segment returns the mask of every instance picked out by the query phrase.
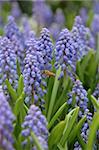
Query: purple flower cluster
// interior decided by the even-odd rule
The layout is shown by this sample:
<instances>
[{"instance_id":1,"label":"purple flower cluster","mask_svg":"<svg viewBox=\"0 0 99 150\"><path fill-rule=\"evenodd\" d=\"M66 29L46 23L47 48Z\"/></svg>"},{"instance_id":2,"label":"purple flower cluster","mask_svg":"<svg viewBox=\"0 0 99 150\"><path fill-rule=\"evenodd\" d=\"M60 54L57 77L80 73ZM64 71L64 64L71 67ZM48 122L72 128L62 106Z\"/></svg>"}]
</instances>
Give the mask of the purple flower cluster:
<instances>
[{"instance_id":1,"label":"purple flower cluster","mask_svg":"<svg viewBox=\"0 0 99 150\"><path fill-rule=\"evenodd\" d=\"M22 136L26 137L24 138L26 139L23 141L23 145L26 144L27 144L27 140L26 138L28 138L30 135L30 140L32 143L33 148L31 149L36 150L37 150L36 146L34 144L33 140L31 136L31 132L33 132L37 137L37 138L44 150L48 150L48 136L47 123L46 119L43 114L42 114L40 110L37 106L33 105L31 105L30 110L29 108L28 114L25 118L25 120L22 126L23 128L22 132Z\"/></svg>"},{"instance_id":2,"label":"purple flower cluster","mask_svg":"<svg viewBox=\"0 0 99 150\"><path fill-rule=\"evenodd\" d=\"M99 31L99 14L95 14L91 25L92 32L94 35L95 37Z\"/></svg>"},{"instance_id":3,"label":"purple flower cluster","mask_svg":"<svg viewBox=\"0 0 99 150\"><path fill-rule=\"evenodd\" d=\"M82 150L82 149L78 141L76 142L75 142L74 146L74 150Z\"/></svg>"},{"instance_id":4,"label":"purple flower cluster","mask_svg":"<svg viewBox=\"0 0 99 150\"><path fill-rule=\"evenodd\" d=\"M13 130L13 126L12 124L15 118L11 111L10 107L2 91L1 90L0 88L0 149L7 150L14 150L13 143L14 142L13 139L12 134Z\"/></svg>"},{"instance_id":5,"label":"purple flower cluster","mask_svg":"<svg viewBox=\"0 0 99 150\"><path fill-rule=\"evenodd\" d=\"M16 69L17 68L16 65L16 55L14 50L14 46L11 42L7 37L0 37L0 85L4 83L7 78L13 87L14 86L15 89L17 86L17 81L18 77Z\"/></svg>"},{"instance_id":6,"label":"purple flower cluster","mask_svg":"<svg viewBox=\"0 0 99 150\"><path fill-rule=\"evenodd\" d=\"M55 23L56 23L60 26L62 26L60 27L64 26L65 22L65 18L63 13L61 9L57 9L56 12L56 13L54 17L55 19L54 18Z\"/></svg>"},{"instance_id":7,"label":"purple flower cluster","mask_svg":"<svg viewBox=\"0 0 99 150\"><path fill-rule=\"evenodd\" d=\"M76 52L74 46L73 42L74 43L72 39L71 34L68 29L63 29L60 34L59 37L58 41L56 43L56 49L55 53L56 61L55 66L57 69L60 65L61 66L62 72L62 76L64 75L64 71L70 72L69 71L69 67L71 67L71 68L74 72L76 68L75 66L76 56Z\"/></svg>"},{"instance_id":8,"label":"purple flower cluster","mask_svg":"<svg viewBox=\"0 0 99 150\"><path fill-rule=\"evenodd\" d=\"M83 126L81 130L81 135L85 143L87 143L88 139L89 129L89 125L92 121L92 116L93 118L91 111L90 113L88 109L86 109L84 113L86 115L87 119Z\"/></svg>"},{"instance_id":9,"label":"purple flower cluster","mask_svg":"<svg viewBox=\"0 0 99 150\"><path fill-rule=\"evenodd\" d=\"M12 0L12 5L11 14L14 18L19 19L20 18L22 14L21 13L21 9L20 9L18 4L15 0L14 3Z\"/></svg>"},{"instance_id":10,"label":"purple flower cluster","mask_svg":"<svg viewBox=\"0 0 99 150\"><path fill-rule=\"evenodd\" d=\"M22 69L23 69L23 62L25 55L24 40L23 35L20 31L13 17L11 16L9 16L8 21L8 23L5 27L5 34L15 46L15 52L17 57Z\"/></svg>"},{"instance_id":11,"label":"purple flower cluster","mask_svg":"<svg viewBox=\"0 0 99 150\"><path fill-rule=\"evenodd\" d=\"M97 98L98 100L99 96L99 83L98 83L93 94L93 96Z\"/></svg>"},{"instance_id":12,"label":"purple flower cluster","mask_svg":"<svg viewBox=\"0 0 99 150\"><path fill-rule=\"evenodd\" d=\"M80 15L84 24L86 24L88 17L88 13L86 8L84 7L83 6L80 10Z\"/></svg>"},{"instance_id":13,"label":"purple flower cluster","mask_svg":"<svg viewBox=\"0 0 99 150\"><path fill-rule=\"evenodd\" d=\"M44 0L42 1L36 0L38 1L34 1L33 4L33 14L35 18L35 19L39 25L43 26L42 27L46 26L47 27L51 24L52 20L52 16L53 14L50 8L46 3Z\"/></svg>"},{"instance_id":14,"label":"purple flower cluster","mask_svg":"<svg viewBox=\"0 0 99 150\"><path fill-rule=\"evenodd\" d=\"M75 21L71 32L73 41L74 41L75 48L77 55L77 60L80 60L83 56L87 54L89 50L89 46L90 36L89 29L86 28L83 23L81 18L78 16L75 18Z\"/></svg>"},{"instance_id":15,"label":"purple flower cluster","mask_svg":"<svg viewBox=\"0 0 99 150\"><path fill-rule=\"evenodd\" d=\"M89 129L89 124L91 123L92 119L92 112L91 114L87 108L84 113L86 115L87 119L83 126L81 130L81 135L85 143L87 143L88 139ZM82 149L79 143L78 144L78 140L74 145L74 150L80 150L78 149L82 150Z\"/></svg>"},{"instance_id":16,"label":"purple flower cluster","mask_svg":"<svg viewBox=\"0 0 99 150\"><path fill-rule=\"evenodd\" d=\"M30 37L26 43L26 56L24 60L24 71L23 69L24 82L25 88L24 89L26 93L27 97L26 100L27 102L31 100L31 98L34 98L34 102L37 103L38 99L43 97L44 95L44 93L41 87L42 74L40 68L41 70L44 64L41 52L38 51L38 46L36 40L35 41L34 37L30 36Z\"/></svg>"},{"instance_id":17,"label":"purple flower cluster","mask_svg":"<svg viewBox=\"0 0 99 150\"><path fill-rule=\"evenodd\" d=\"M43 28L41 32L41 35L38 41L38 48L42 55L42 57L44 61L44 65L43 70L50 70L51 68L52 55L53 49L53 45L50 37L50 33L48 29L44 28Z\"/></svg>"},{"instance_id":18,"label":"purple flower cluster","mask_svg":"<svg viewBox=\"0 0 99 150\"><path fill-rule=\"evenodd\" d=\"M76 101L75 104L75 105L80 107L79 117L80 116L81 118L83 114L84 116L84 113L87 109L88 104L87 91L84 89L82 84L80 80L77 79L74 84L72 90L68 95L69 96L68 103L68 104L72 104L73 100L73 96L74 97Z\"/></svg>"},{"instance_id":19,"label":"purple flower cluster","mask_svg":"<svg viewBox=\"0 0 99 150\"><path fill-rule=\"evenodd\" d=\"M54 17L53 21L49 28L50 31L52 35L54 40L57 41L58 36L60 32L64 26L65 22L65 18L63 13L61 9L57 9L55 14Z\"/></svg>"}]
</instances>

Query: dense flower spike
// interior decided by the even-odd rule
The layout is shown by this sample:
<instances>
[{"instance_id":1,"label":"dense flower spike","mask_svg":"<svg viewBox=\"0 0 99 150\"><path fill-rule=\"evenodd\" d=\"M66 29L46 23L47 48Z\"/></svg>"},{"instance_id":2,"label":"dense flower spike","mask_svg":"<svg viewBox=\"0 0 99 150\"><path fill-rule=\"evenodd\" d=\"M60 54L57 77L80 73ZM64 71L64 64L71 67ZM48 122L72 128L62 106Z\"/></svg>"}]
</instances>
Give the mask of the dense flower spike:
<instances>
[{"instance_id":1,"label":"dense flower spike","mask_svg":"<svg viewBox=\"0 0 99 150\"><path fill-rule=\"evenodd\" d=\"M48 6L44 0L42 1L36 0L38 1L34 1L33 4L33 14L35 18L35 19L39 25L43 26L44 28L44 26L47 27L51 24L52 20L52 15L53 15L51 10L49 6Z\"/></svg>"},{"instance_id":2,"label":"dense flower spike","mask_svg":"<svg viewBox=\"0 0 99 150\"><path fill-rule=\"evenodd\" d=\"M15 118L11 111L10 107L2 91L1 90L1 86L0 89L0 149L5 150L14 150L13 143L14 142L13 139L12 134L13 130L13 126L12 124Z\"/></svg>"},{"instance_id":3,"label":"dense flower spike","mask_svg":"<svg viewBox=\"0 0 99 150\"><path fill-rule=\"evenodd\" d=\"M11 16L9 16L8 21L8 23L5 27L5 34L11 41L15 46L15 52L19 61L20 65L21 65L21 69L23 69L23 61L25 56L24 41L23 35L20 31L16 23L15 22L14 18Z\"/></svg>"},{"instance_id":4,"label":"dense flower spike","mask_svg":"<svg viewBox=\"0 0 99 150\"><path fill-rule=\"evenodd\" d=\"M33 147L32 149L35 150L37 150L36 146L35 146L32 138L31 136L31 132L32 132L37 136L38 140L43 148L44 150L48 150L48 143L47 145L48 140L48 136L47 123L46 119L43 114L42 114L40 110L37 106L33 105L31 105L30 110L29 108L28 114L25 118L25 120L22 126L23 128L22 134L25 138L26 140L22 142L24 143L23 144L25 143L26 145L27 141L26 137L27 139L30 135L31 138L30 139L32 143Z\"/></svg>"},{"instance_id":5,"label":"dense flower spike","mask_svg":"<svg viewBox=\"0 0 99 150\"><path fill-rule=\"evenodd\" d=\"M73 100L73 96L74 97L76 101L75 104L75 105L80 107L79 117L80 116L81 118L83 114L84 116L85 111L87 110L88 104L87 91L84 89L82 84L80 80L77 79L74 84L72 90L68 95L69 97L68 104L72 104Z\"/></svg>"},{"instance_id":6,"label":"dense flower spike","mask_svg":"<svg viewBox=\"0 0 99 150\"><path fill-rule=\"evenodd\" d=\"M75 20L71 33L72 33L72 37L75 44L75 49L77 53L77 58L78 60L82 58L82 57L88 53L89 49L90 36L91 36L89 31L83 24L82 20L78 15L75 19Z\"/></svg>"},{"instance_id":7,"label":"dense flower spike","mask_svg":"<svg viewBox=\"0 0 99 150\"><path fill-rule=\"evenodd\" d=\"M56 57L56 65L55 63L56 68L60 66L61 66L62 71L71 71L67 68L70 67L71 67L72 70L75 71L75 65L76 57L76 53L74 47L73 41L71 37L71 34L68 29L63 29L59 36L59 38L57 42L56 43L56 49L55 53Z\"/></svg>"},{"instance_id":8,"label":"dense flower spike","mask_svg":"<svg viewBox=\"0 0 99 150\"><path fill-rule=\"evenodd\" d=\"M95 14L92 22L91 27L93 34L96 36L99 31L99 24L98 26L99 22L99 14Z\"/></svg>"},{"instance_id":9,"label":"dense flower spike","mask_svg":"<svg viewBox=\"0 0 99 150\"><path fill-rule=\"evenodd\" d=\"M26 56L24 60L24 68L23 73L24 79L25 89L24 89L26 93L27 97L28 96L26 100L27 101L32 100L30 99L34 97L34 102L37 103L39 95L41 99L42 96L43 97L44 94L41 87L41 81L42 77L41 70L40 70L42 67L44 63L43 64L43 60L41 54L38 50L37 43L34 38L33 35L33 33L27 41L26 44Z\"/></svg>"},{"instance_id":10,"label":"dense flower spike","mask_svg":"<svg viewBox=\"0 0 99 150\"><path fill-rule=\"evenodd\" d=\"M44 62L44 66L43 70L50 70L51 68L52 54L53 50L53 46L52 42L50 38L50 33L48 29L44 28L43 28L41 32L41 35L38 41L38 46L39 50L42 54L42 55Z\"/></svg>"},{"instance_id":11,"label":"dense flower spike","mask_svg":"<svg viewBox=\"0 0 99 150\"><path fill-rule=\"evenodd\" d=\"M17 79L18 79L16 63L16 55L14 50L14 46L11 42L7 37L0 37L0 68L1 66L0 71L0 85L1 83L2 85L7 78L10 82L12 86L14 86L15 89L17 86Z\"/></svg>"},{"instance_id":12,"label":"dense flower spike","mask_svg":"<svg viewBox=\"0 0 99 150\"><path fill-rule=\"evenodd\" d=\"M21 33L14 19L14 17L10 16L8 18L8 22L6 26L5 27L5 35L10 39L14 36L12 35L16 35L18 37L16 38L21 38Z\"/></svg>"}]
</instances>

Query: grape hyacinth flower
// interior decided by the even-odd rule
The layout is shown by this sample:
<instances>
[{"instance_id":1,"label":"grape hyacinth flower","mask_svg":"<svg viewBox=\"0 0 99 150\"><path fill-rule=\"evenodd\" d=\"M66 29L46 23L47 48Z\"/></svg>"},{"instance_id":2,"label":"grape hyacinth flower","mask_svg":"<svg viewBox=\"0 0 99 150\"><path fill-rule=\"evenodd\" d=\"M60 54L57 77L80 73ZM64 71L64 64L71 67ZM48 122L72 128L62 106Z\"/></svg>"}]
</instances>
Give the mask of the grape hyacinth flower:
<instances>
[{"instance_id":1,"label":"grape hyacinth flower","mask_svg":"<svg viewBox=\"0 0 99 150\"><path fill-rule=\"evenodd\" d=\"M74 150L82 150L82 149L78 141L76 142L75 142L74 146Z\"/></svg>"},{"instance_id":2,"label":"grape hyacinth flower","mask_svg":"<svg viewBox=\"0 0 99 150\"><path fill-rule=\"evenodd\" d=\"M46 26L47 27L51 24L52 20L53 13L52 13L51 9L46 3L44 0L42 1L36 0L38 1L34 1L33 4L33 17L34 15L36 22L37 20L38 25L42 26L42 27Z\"/></svg>"},{"instance_id":3,"label":"grape hyacinth flower","mask_svg":"<svg viewBox=\"0 0 99 150\"><path fill-rule=\"evenodd\" d=\"M14 50L14 46L11 42L7 37L0 37L0 68L1 66L0 71L0 85L1 85L6 81L4 80L8 79L12 86L16 89L17 87L17 83L18 79L16 63L16 55Z\"/></svg>"},{"instance_id":4,"label":"grape hyacinth flower","mask_svg":"<svg viewBox=\"0 0 99 150\"><path fill-rule=\"evenodd\" d=\"M54 40L57 41L58 36L61 30L60 26L56 23L52 23L50 27L49 26L49 31L50 31Z\"/></svg>"},{"instance_id":5,"label":"grape hyacinth flower","mask_svg":"<svg viewBox=\"0 0 99 150\"><path fill-rule=\"evenodd\" d=\"M0 149L7 150L14 150L13 143L14 142L12 134L13 130L13 126L12 124L15 119L14 115L12 114L11 109L6 99L6 98L3 93L1 89L1 86L0 89Z\"/></svg>"},{"instance_id":6,"label":"grape hyacinth flower","mask_svg":"<svg viewBox=\"0 0 99 150\"><path fill-rule=\"evenodd\" d=\"M10 40L13 36L14 35L18 36L16 37L20 39L21 37L21 33L17 25L13 16L9 16L8 18L8 22L6 26L5 27L5 34Z\"/></svg>"},{"instance_id":7,"label":"grape hyacinth flower","mask_svg":"<svg viewBox=\"0 0 99 150\"><path fill-rule=\"evenodd\" d=\"M39 142L44 150L48 150L48 133L47 126L47 122L45 117L37 106L33 105L31 105L29 110L28 113L28 114L25 118L25 120L23 124L22 125L23 129L22 132L22 136L26 137L25 138L25 139L22 144L23 144L23 147L26 143L27 145L27 140L26 138L30 137L30 140L32 144L33 148L31 149L36 150L37 150L37 147L35 145L31 136L31 132L32 132L36 135Z\"/></svg>"},{"instance_id":8,"label":"grape hyacinth flower","mask_svg":"<svg viewBox=\"0 0 99 150\"><path fill-rule=\"evenodd\" d=\"M87 54L90 48L89 47L90 36L91 36L89 31L91 30L87 30L89 29L85 27L80 16L77 16L75 19L75 21L71 32L73 41L74 41L75 48L77 55L77 60L80 60L83 56Z\"/></svg>"},{"instance_id":9,"label":"grape hyacinth flower","mask_svg":"<svg viewBox=\"0 0 99 150\"><path fill-rule=\"evenodd\" d=\"M61 66L61 70L62 70L61 76L65 75L64 74L64 71L69 72L70 72L69 66L74 73L76 68L75 62L76 60L76 52L74 48L74 44L72 39L71 34L68 29L63 29L60 34L59 37L58 41L56 43L56 49L55 54L56 60L55 67L58 68L60 67L58 66Z\"/></svg>"},{"instance_id":10,"label":"grape hyacinth flower","mask_svg":"<svg viewBox=\"0 0 99 150\"><path fill-rule=\"evenodd\" d=\"M80 108L79 115L81 118L83 114L84 116L85 111L87 110L88 104L87 91L84 89L81 81L77 79L74 84L72 90L68 95L69 97L68 102L69 106L71 103L72 105L73 99L74 96L76 101L75 103L75 106L79 106Z\"/></svg>"},{"instance_id":11,"label":"grape hyacinth flower","mask_svg":"<svg viewBox=\"0 0 99 150\"><path fill-rule=\"evenodd\" d=\"M43 60L41 53L38 50L38 48L36 40L35 41L34 37L30 36L31 37L27 40L26 45L26 56L24 60L24 71L23 69L24 82L25 88L24 89L27 96L26 100L27 102L31 100L32 98L34 99L34 103L37 103L39 98L41 99L44 95L44 93L41 87L42 83L42 74L40 69L41 69L44 63Z\"/></svg>"},{"instance_id":12,"label":"grape hyacinth flower","mask_svg":"<svg viewBox=\"0 0 99 150\"><path fill-rule=\"evenodd\" d=\"M54 18L55 22L55 24L56 22L58 26L61 26L61 28L64 26L65 22L65 18L63 13L61 9L57 9L54 17L55 19Z\"/></svg>"},{"instance_id":13,"label":"grape hyacinth flower","mask_svg":"<svg viewBox=\"0 0 99 150\"><path fill-rule=\"evenodd\" d=\"M58 36L63 27L64 27L65 21L64 15L62 11L60 10L62 9L57 9L56 13L54 17L54 22L50 25L49 29L51 33L54 40L57 41Z\"/></svg>"},{"instance_id":14,"label":"grape hyacinth flower","mask_svg":"<svg viewBox=\"0 0 99 150\"><path fill-rule=\"evenodd\" d=\"M38 44L39 50L41 53L44 61L44 65L43 70L50 70L51 68L52 54L53 50L53 46L52 42L50 38L50 33L48 29L44 28L43 28L41 32L41 35L38 41Z\"/></svg>"},{"instance_id":15,"label":"grape hyacinth flower","mask_svg":"<svg viewBox=\"0 0 99 150\"><path fill-rule=\"evenodd\" d=\"M87 119L83 126L81 130L81 135L85 143L89 142L88 141L89 127L90 123L91 125L93 115L92 115L91 111L90 113L88 109L86 109L84 113L86 115Z\"/></svg>"},{"instance_id":16,"label":"grape hyacinth flower","mask_svg":"<svg viewBox=\"0 0 99 150\"><path fill-rule=\"evenodd\" d=\"M18 3L14 1L13 3L12 1L12 5L11 14L15 19L19 19L21 16L21 9L19 7Z\"/></svg>"},{"instance_id":17,"label":"grape hyacinth flower","mask_svg":"<svg viewBox=\"0 0 99 150\"><path fill-rule=\"evenodd\" d=\"M91 29L94 36L98 35L96 34L99 33L99 14L95 14L91 25Z\"/></svg>"},{"instance_id":18,"label":"grape hyacinth flower","mask_svg":"<svg viewBox=\"0 0 99 150\"><path fill-rule=\"evenodd\" d=\"M99 1L98 0L94 0L94 6L93 4L94 14L99 14Z\"/></svg>"},{"instance_id":19,"label":"grape hyacinth flower","mask_svg":"<svg viewBox=\"0 0 99 150\"><path fill-rule=\"evenodd\" d=\"M5 27L5 34L15 46L15 52L17 56L19 62L21 66L22 71L23 69L23 62L25 55L24 40L23 35L20 31L14 19L14 17L10 16L8 18L8 23Z\"/></svg>"},{"instance_id":20,"label":"grape hyacinth flower","mask_svg":"<svg viewBox=\"0 0 99 150\"><path fill-rule=\"evenodd\" d=\"M87 9L83 7L83 8L80 9L80 15L84 24L86 24L88 18L88 14Z\"/></svg>"},{"instance_id":21,"label":"grape hyacinth flower","mask_svg":"<svg viewBox=\"0 0 99 150\"><path fill-rule=\"evenodd\" d=\"M86 109L84 113L85 116L86 114L87 119L83 126L81 130L81 135L85 143L87 143L88 139L89 129L89 125L92 121L92 113L88 111L90 110ZM79 143L78 144L78 140L74 145L74 149L77 150L81 149L82 150L82 149ZM82 116L83 118L83 115Z\"/></svg>"},{"instance_id":22,"label":"grape hyacinth flower","mask_svg":"<svg viewBox=\"0 0 99 150\"><path fill-rule=\"evenodd\" d=\"M24 40L25 41L29 38L31 30L32 29L29 21L28 22L28 18L29 17L26 16L22 17L22 26L23 30L22 31L24 32L22 32Z\"/></svg>"},{"instance_id":23,"label":"grape hyacinth flower","mask_svg":"<svg viewBox=\"0 0 99 150\"><path fill-rule=\"evenodd\" d=\"M99 83L98 83L93 94L93 95L97 100L99 97Z\"/></svg>"}]
</instances>

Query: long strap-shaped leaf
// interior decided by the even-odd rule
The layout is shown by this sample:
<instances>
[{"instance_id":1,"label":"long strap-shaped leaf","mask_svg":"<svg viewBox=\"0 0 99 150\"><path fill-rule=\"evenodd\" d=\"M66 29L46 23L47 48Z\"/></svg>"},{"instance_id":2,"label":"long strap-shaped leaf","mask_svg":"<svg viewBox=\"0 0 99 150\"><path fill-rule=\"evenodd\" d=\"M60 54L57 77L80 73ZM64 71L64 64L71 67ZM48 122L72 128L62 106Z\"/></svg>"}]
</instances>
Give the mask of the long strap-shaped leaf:
<instances>
[{"instance_id":1,"label":"long strap-shaped leaf","mask_svg":"<svg viewBox=\"0 0 99 150\"><path fill-rule=\"evenodd\" d=\"M72 116L71 117L68 121L68 123L64 133L62 137L60 142L63 147L64 147L68 137L70 133L77 118L79 110L79 107L78 107L74 109L73 112ZM69 113L67 116L70 115ZM70 111L70 113L71 113L71 112Z\"/></svg>"},{"instance_id":2,"label":"long strap-shaped leaf","mask_svg":"<svg viewBox=\"0 0 99 150\"><path fill-rule=\"evenodd\" d=\"M63 111L65 108L67 103L64 103L58 110L51 120L48 125L48 129L50 129L51 128L53 124L57 119Z\"/></svg>"},{"instance_id":3,"label":"long strap-shaped leaf","mask_svg":"<svg viewBox=\"0 0 99 150\"><path fill-rule=\"evenodd\" d=\"M48 114L47 115L47 119L49 123L51 117L52 111L54 106L57 93L59 85L59 80L58 80L61 70L61 68L59 68L56 73L56 75L54 84L53 88L50 102L49 107Z\"/></svg>"},{"instance_id":4,"label":"long strap-shaped leaf","mask_svg":"<svg viewBox=\"0 0 99 150\"><path fill-rule=\"evenodd\" d=\"M86 149L87 150L93 150L93 145L96 134L96 132L99 128L99 111L97 112L96 112L93 118L92 123L90 127L88 139L88 143Z\"/></svg>"}]
</instances>

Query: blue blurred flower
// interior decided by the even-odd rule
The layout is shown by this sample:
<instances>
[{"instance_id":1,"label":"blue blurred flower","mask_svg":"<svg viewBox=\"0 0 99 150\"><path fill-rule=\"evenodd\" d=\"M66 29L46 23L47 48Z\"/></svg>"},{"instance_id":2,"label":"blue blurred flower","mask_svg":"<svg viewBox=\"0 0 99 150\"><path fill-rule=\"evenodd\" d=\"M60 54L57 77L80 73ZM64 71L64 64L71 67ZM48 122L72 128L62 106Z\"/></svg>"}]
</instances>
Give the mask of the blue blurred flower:
<instances>
[{"instance_id":1,"label":"blue blurred flower","mask_svg":"<svg viewBox=\"0 0 99 150\"><path fill-rule=\"evenodd\" d=\"M6 98L3 93L1 89L1 86L0 89L0 148L4 150L14 150L13 143L14 142L12 134L13 130L13 124L12 124L15 119L14 115L12 113L9 105L6 99Z\"/></svg>"},{"instance_id":2,"label":"blue blurred flower","mask_svg":"<svg viewBox=\"0 0 99 150\"><path fill-rule=\"evenodd\" d=\"M51 8L50 9L49 4L48 6L44 0L43 1L37 0L38 1L34 1L33 4L33 15L34 15L36 22L37 20L38 25L41 25L43 27L47 27L51 24L52 20L52 16L53 14Z\"/></svg>"}]
</instances>

